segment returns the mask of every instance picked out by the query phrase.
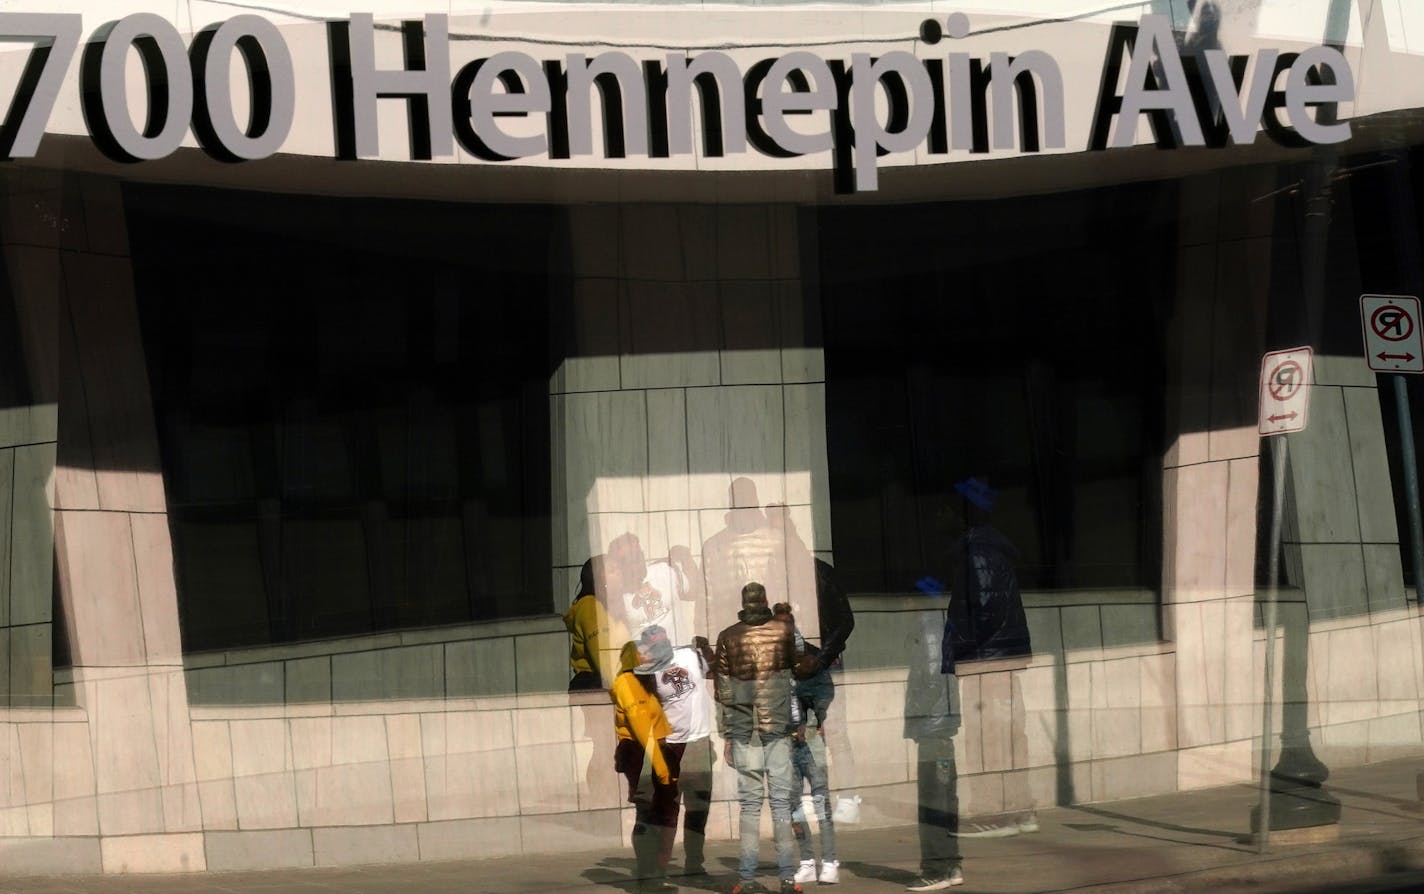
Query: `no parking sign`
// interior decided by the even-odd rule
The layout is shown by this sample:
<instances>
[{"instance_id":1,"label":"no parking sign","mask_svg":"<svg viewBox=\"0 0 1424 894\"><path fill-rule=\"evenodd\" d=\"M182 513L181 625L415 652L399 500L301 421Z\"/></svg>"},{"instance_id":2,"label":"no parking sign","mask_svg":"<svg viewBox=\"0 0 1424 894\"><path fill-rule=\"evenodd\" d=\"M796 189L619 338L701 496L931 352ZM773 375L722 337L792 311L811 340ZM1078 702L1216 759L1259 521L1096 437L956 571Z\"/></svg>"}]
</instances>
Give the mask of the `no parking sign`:
<instances>
[{"instance_id":1,"label":"no parking sign","mask_svg":"<svg viewBox=\"0 0 1424 894\"><path fill-rule=\"evenodd\" d=\"M1424 332L1421 332L1419 299L1411 296L1361 295L1361 314L1366 358L1370 369L1379 372L1418 373L1424 372Z\"/></svg>"},{"instance_id":2,"label":"no parking sign","mask_svg":"<svg viewBox=\"0 0 1424 894\"><path fill-rule=\"evenodd\" d=\"M1261 368L1258 431L1262 436L1302 431L1306 427L1312 378L1313 349L1307 346L1267 353L1263 358Z\"/></svg>"}]
</instances>

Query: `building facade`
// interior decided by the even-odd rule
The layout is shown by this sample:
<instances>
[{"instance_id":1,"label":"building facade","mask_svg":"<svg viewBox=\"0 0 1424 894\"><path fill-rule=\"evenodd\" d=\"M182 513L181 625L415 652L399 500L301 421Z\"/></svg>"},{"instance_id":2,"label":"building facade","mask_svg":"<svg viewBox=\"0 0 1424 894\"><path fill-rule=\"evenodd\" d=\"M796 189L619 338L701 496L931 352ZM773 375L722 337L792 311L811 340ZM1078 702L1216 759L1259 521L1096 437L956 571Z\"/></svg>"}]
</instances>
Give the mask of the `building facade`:
<instances>
[{"instance_id":1,"label":"building facade","mask_svg":"<svg viewBox=\"0 0 1424 894\"><path fill-rule=\"evenodd\" d=\"M603 693L570 693L568 610L586 560L630 543L671 577L678 638L715 634L736 619L730 596L748 574L724 545L753 529L780 545L781 588L811 640L818 634L813 558L829 564L856 612L836 694L849 746L832 755L833 782L860 795L866 825L915 821L913 744L902 737L907 641L952 603L976 482L992 493L992 524L1013 554L1032 652L960 663L959 798L968 817L1253 781L1262 757L1348 766L1424 753L1424 639L1418 597L1417 417L1424 416L1424 382L1371 364L1360 295L1418 296L1424 282L1413 162L1424 158L1424 17L1403 0L1074 3L799 7L512 4L438 14L398 2L370 17L312 5L254 16L221 3L171 16L78 3L0 20L9 42L0 70L41 119L5 124L11 159L0 171L1 355L0 533L4 678L0 853L15 871L191 871L448 859L622 847L633 821L611 763L612 707ZM1304 430L1264 437L1263 355L1313 348ZM735 834L734 774L719 766L709 835Z\"/></svg>"}]
</instances>

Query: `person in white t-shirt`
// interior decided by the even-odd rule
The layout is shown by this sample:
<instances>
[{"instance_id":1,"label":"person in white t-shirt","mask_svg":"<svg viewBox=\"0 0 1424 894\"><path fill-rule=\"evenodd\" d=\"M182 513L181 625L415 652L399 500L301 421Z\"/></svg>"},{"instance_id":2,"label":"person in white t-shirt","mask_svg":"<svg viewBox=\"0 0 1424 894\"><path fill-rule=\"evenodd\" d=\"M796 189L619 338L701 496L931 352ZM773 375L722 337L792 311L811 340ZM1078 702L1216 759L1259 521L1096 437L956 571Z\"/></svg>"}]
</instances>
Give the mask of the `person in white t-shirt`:
<instances>
[{"instance_id":1,"label":"person in white t-shirt","mask_svg":"<svg viewBox=\"0 0 1424 894\"><path fill-rule=\"evenodd\" d=\"M665 740L665 748L676 755L680 766L678 789L682 801L685 860L684 875L705 875L704 860L705 831L710 809L714 752L710 740L713 697L708 676L712 661L710 645L704 637L695 637L692 646L674 647L667 630L656 624L644 629L639 640L639 651L647 660L634 671L652 677L658 699L673 731Z\"/></svg>"}]
</instances>

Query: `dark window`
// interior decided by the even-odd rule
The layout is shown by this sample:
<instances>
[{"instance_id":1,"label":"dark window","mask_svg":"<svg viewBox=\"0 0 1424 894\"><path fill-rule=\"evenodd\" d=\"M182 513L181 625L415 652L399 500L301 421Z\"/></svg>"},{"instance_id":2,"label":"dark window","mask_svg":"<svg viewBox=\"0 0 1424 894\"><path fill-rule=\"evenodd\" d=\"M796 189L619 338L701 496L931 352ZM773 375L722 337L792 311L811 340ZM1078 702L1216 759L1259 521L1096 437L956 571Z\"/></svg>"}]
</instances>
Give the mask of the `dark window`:
<instances>
[{"instance_id":1,"label":"dark window","mask_svg":"<svg viewBox=\"0 0 1424 894\"><path fill-rule=\"evenodd\" d=\"M550 610L547 212L536 209L317 199L134 186L127 193L132 249L173 536L185 647L206 649L540 613Z\"/></svg>"},{"instance_id":2,"label":"dark window","mask_svg":"<svg viewBox=\"0 0 1424 894\"><path fill-rule=\"evenodd\" d=\"M849 589L864 592L912 592L925 577L948 581L953 547L965 523L965 501L953 485L977 475L996 493L991 523L1017 547L1022 588L1158 587L1165 316L1170 309L1176 249L1172 189L1151 185L1009 201L823 210L818 220L826 335L828 442L836 565Z\"/></svg>"}]
</instances>

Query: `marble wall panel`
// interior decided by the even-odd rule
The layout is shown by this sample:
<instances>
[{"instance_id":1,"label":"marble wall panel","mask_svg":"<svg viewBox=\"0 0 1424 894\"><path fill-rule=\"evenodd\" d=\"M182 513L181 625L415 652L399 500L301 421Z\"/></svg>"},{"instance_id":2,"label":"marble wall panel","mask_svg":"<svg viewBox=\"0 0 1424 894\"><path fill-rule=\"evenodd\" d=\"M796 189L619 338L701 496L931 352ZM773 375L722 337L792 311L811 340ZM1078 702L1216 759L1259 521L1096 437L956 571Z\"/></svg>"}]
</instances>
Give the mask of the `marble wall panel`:
<instances>
[{"instance_id":1,"label":"marble wall panel","mask_svg":"<svg viewBox=\"0 0 1424 894\"><path fill-rule=\"evenodd\" d=\"M545 693L561 693L566 691L569 676L567 659L568 639L565 632L546 634L537 634L518 637L515 642L515 664L517 676L517 691L522 695Z\"/></svg>"},{"instance_id":2,"label":"marble wall panel","mask_svg":"<svg viewBox=\"0 0 1424 894\"><path fill-rule=\"evenodd\" d=\"M687 395L689 468L693 475L691 496L694 508L728 508L730 503L729 491L733 477L747 477L755 483L759 505L786 502L783 478L785 467L785 418L782 387L762 385L690 390Z\"/></svg>"},{"instance_id":3,"label":"marble wall panel","mask_svg":"<svg viewBox=\"0 0 1424 894\"><path fill-rule=\"evenodd\" d=\"M1009 671L979 674L980 690L979 694L980 714L978 730L981 740L983 770L988 771L1003 771L1011 768L1014 746L1012 734L1015 708L1012 698L1012 684Z\"/></svg>"},{"instance_id":4,"label":"marble wall panel","mask_svg":"<svg viewBox=\"0 0 1424 894\"><path fill-rule=\"evenodd\" d=\"M159 761L154 733L154 714L147 677L142 671L95 680L85 705L89 713L94 750L100 831L104 835L126 835L162 831L164 819Z\"/></svg>"},{"instance_id":5,"label":"marble wall panel","mask_svg":"<svg viewBox=\"0 0 1424 894\"><path fill-rule=\"evenodd\" d=\"M231 741L227 721L194 721L191 728L194 750L194 763L205 830L236 830L238 826Z\"/></svg>"},{"instance_id":6,"label":"marble wall panel","mask_svg":"<svg viewBox=\"0 0 1424 894\"><path fill-rule=\"evenodd\" d=\"M196 833L119 836L105 836L99 840L104 873L131 874L202 872L207 870L203 833Z\"/></svg>"},{"instance_id":7,"label":"marble wall panel","mask_svg":"<svg viewBox=\"0 0 1424 894\"><path fill-rule=\"evenodd\" d=\"M1227 530L1223 513L1229 502L1230 465L1224 462L1203 464L1164 471L1163 572L1164 602L1180 602L1219 598L1223 593L1226 578Z\"/></svg>"},{"instance_id":8,"label":"marble wall panel","mask_svg":"<svg viewBox=\"0 0 1424 894\"><path fill-rule=\"evenodd\" d=\"M649 511L668 510L686 510L690 505L689 498L686 396L682 389L660 389L646 391L647 446L648 468L644 482L644 504Z\"/></svg>"},{"instance_id":9,"label":"marble wall panel","mask_svg":"<svg viewBox=\"0 0 1424 894\"><path fill-rule=\"evenodd\" d=\"M772 245L772 223L770 210L767 206L726 204L717 206L717 274L721 280L765 280L771 278L773 253L778 251ZM778 228L777 239L795 237L784 237Z\"/></svg>"},{"instance_id":10,"label":"marble wall panel","mask_svg":"<svg viewBox=\"0 0 1424 894\"><path fill-rule=\"evenodd\" d=\"M332 828L317 828L312 830L314 861L317 866L333 866L414 862L420 859L416 825L396 825L392 826L352 826Z\"/></svg>"},{"instance_id":11,"label":"marble wall panel","mask_svg":"<svg viewBox=\"0 0 1424 894\"><path fill-rule=\"evenodd\" d=\"M1402 609L1406 604L1401 561L1401 547L1393 543L1381 544L1365 544L1360 545L1365 576L1368 610L1373 613Z\"/></svg>"},{"instance_id":12,"label":"marble wall panel","mask_svg":"<svg viewBox=\"0 0 1424 894\"><path fill-rule=\"evenodd\" d=\"M801 385L788 385L784 387L786 492L785 503L810 506L811 530L802 530L802 537L813 550L829 550L833 548L830 514L829 467L826 444L825 387L821 382Z\"/></svg>"},{"instance_id":13,"label":"marble wall panel","mask_svg":"<svg viewBox=\"0 0 1424 894\"><path fill-rule=\"evenodd\" d=\"M143 640L148 665L182 665L182 649L171 537L167 516L163 514L135 514L130 515L130 523L135 581L142 617Z\"/></svg>"},{"instance_id":14,"label":"marble wall panel","mask_svg":"<svg viewBox=\"0 0 1424 894\"><path fill-rule=\"evenodd\" d=\"M327 703L332 701L331 656L318 656L287 661L283 663L283 671L285 698L286 704L315 703Z\"/></svg>"},{"instance_id":15,"label":"marble wall panel","mask_svg":"<svg viewBox=\"0 0 1424 894\"><path fill-rule=\"evenodd\" d=\"M643 204L621 203L617 208L619 241L618 248L619 274L621 278L659 282L680 282L687 279L687 269L684 260L685 239L682 230L682 206L671 204Z\"/></svg>"},{"instance_id":16,"label":"marble wall panel","mask_svg":"<svg viewBox=\"0 0 1424 894\"><path fill-rule=\"evenodd\" d=\"M1182 748L1175 752L1177 763L1177 788L1183 791L1245 782L1254 778L1255 770L1253 743L1250 739L1198 747Z\"/></svg>"},{"instance_id":17,"label":"marble wall panel","mask_svg":"<svg viewBox=\"0 0 1424 894\"><path fill-rule=\"evenodd\" d=\"M153 731L164 810L164 832L200 831L203 827L201 806L195 766L185 678L180 668L151 669L148 678L150 703L153 711Z\"/></svg>"},{"instance_id":18,"label":"marble wall panel","mask_svg":"<svg viewBox=\"0 0 1424 894\"><path fill-rule=\"evenodd\" d=\"M1401 539L1394 510L1394 490L1392 486L1378 392L1374 387L1361 388L1347 387L1341 389L1348 432L1349 456L1352 461L1361 539L1368 543L1396 543Z\"/></svg>"},{"instance_id":19,"label":"marble wall panel","mask_svg":"<svg viewBox=\"0 0 1424 894\"><path fill-rule=\"evenodd\" d=\"M1417 756L1422 748L1420 713L1416 710L1375 719L1368 722L1366 761L1373 763Z\"/></svg>"},{"instance_id":20,"label":"marble wall panel","mask_svg":"<svg viewBox=\"0 0 1424 894\"><path fill-rule=\"evenodd\" d=\"M445 648L446 695L450 697L513 695L516 691L515 641L511 636L446 643Z\"/></svg>"},{"instance_id":21,"label":"marble wall panel","mask_svg":"<svg viewBox=\"0 0 1424 894\"><path fill-rule=\"evenodd\" d=\"M1238 740L1250 737L1259 727L1251 722L1252 705L1260 701L1261 678L1253 676L1252 647L1247 639L1247 632L1252 630L1254 605L1251 596L1223 600L1224 626L1230 639L1223 651L1224 675L1223 679L1225 736L1227 740Z\"/></svg>"},{"instance_id":22,"label":"marble wall panel","mask_svg":"<svg viewBox=\"0 0 1424 894\"><path fill-rule=\"evenodd\" d=\"M618 280L581 277L570 282L571 300L563 358L550 380L550 393L617 391L621 384L619 348L622 305Z\"/></svg>"},{"instance_id":23,"label":"marble wall panel","mask_svg":"<svg viewBox=\"0 0 1424 894\"><path fill-rule=\"evenodd\" d=\"M147 369L140 342L131 264L128 258L66 253L62 258L70 320L77 348L75 373L83 377L89 432L100 507L110 510L163 512L166 507L151 406Z\"/></svg>"},{"instance_id":24,"label":"marble wall panel","mask_svg":"<svg viewBox=\"0 0 1424 894\"><path fill-rule=\"evenodd\" d=\"M714 284L665 281L625 281L621 283L623 303L623 338L620 356L621 386L625 389L713 386L721 383L722 361L718 349L722 342L719 321L717 288Z\"/></svg>"},{"instance_id":25,"label":"marble wall panel","mask_svg":"<svg viewBox=\"0 0 1424 894\"><path fill-rule=\"evenodd\" d=\"M340 716L327 719L329 760L305 771L298 761L296 779L300 825L311 826L379 825L393 823L394 816L390 756L387 743L384 718L377 716ZM312 721L292 720L293 759L298 759L298 725ZM318 724L317 735L323 732Z\"/></svg>"},{"instance_id":26,"label":"marble wall panel","mask_svg":"<svg viewBox=\"0 0 1424 894\"><path fill-rule=\"evenodd\" d=\"M587 512L640 512L644 510L642 488L638 482L648 471L647 403L642 393L630 391L564 395L555 404L554 435L563 463L562 476L566 483L571 525L578 516Z\"/></svg>"},{"instance_id":27,"label":"marble wall panel","mask_svg":"<svg viewBox=\"0 0 1424 894\"><path fill-rule=\"evenodd\" d=\"M780 344L781 326L772 283L765 281L736 281L720 283L717 290L722 329L721 384L730 385L779 383L782 379L782 360Z\"/></svg>"},{"instance_id":28,"label":"marble wall panel","mask_svg":"<svg viewBox=\"0 0 1424 894\"><path fill-rule=\"evenodd\" d=\"M48 837L54 835L54 724L46 722L14 724L18 746L19 767L22 775L22 799L18 802L27 806L28 831L31 836Z\"/></svg>"},{"instance_id":29,"label":"marble wall panel","mask_svg":"<svg viewBox=\"0 0 1424 894\"><path fill-rule=\"evenodd\" d=\"M424 755L419 716L411 714L385 716L387 746L390 754L390 786L393 800L394 818L397 823L424 821L427 817L425 798Z\"/></svg>"},{"instance_id":30,"label":"marble wall panel","mask_svg":"<svg viewBox=\"0 0 1424 894\"><path fill-rule=\"evenodd\" d=\"M419 823L417 829L420 859L426 861L441 861L494 858L517 855L524 851L520 817L492 817L486 818Z\"/></svg>"},{"instance_id":31,"label":"marble wall panel","mask_svg":"<svg viewBox=\"0 0 1424 894\"><path fill-rule=\"evenodd\" d=\"M445 660L441 643L343 654L332 656L332 696L334 701L362 701L376 699L405 699L438 698L445 696Z\"/></svg>"},{"instance_id":32,"label":"marble wall panel","mask_svg":"<svg viewBox=\"0 0 1424 894\"><path fill-rule=\"evenodd\" d=\"M820 344L822 328L819 307L814 298L808 299L801 280L773 282L773 292L778 308L778 314L781 324L781 361L782 381L789 383L824 382L826 377L824 351Z\"/></svg>"},{"instance_id":33,"label":"marble wall panel","mask_svg":"<svg viewBox=\"0 0 1424 894\"><path fill-rule=\"evenodd\" d=\"M567 707L520 710L515 728L520 810L522 814L557 813L573 809L576 805L567 795L578 788L572 732L571 709Z\"/></svg>"},{"instance_id":34,"label":"marble wall panel","mask_svg":"<svg viewBox=\"0 0 1424 894\"><path fill-rule=\"evenodd\" d=\"M8 685L9 703L14 706L48 707L54 703L52 656L52 626L49 622L9 628L8 671Z\"/></svg>"},{"instance_id":35,"label":"marble wall panel","mask_svg":"<svg viewBox=\"0 0 1424 894\"><path fill-rule=\"evenodd\" d=\"M56 447L53 443L24 446L4 451L6 470L13 474L5 489L10 499L6 551L9 561L8 594L8 623L19 625L52 621L54 550L53 491Z\"/></svg>"},{"instance_id":36,"label":"marble wall panel","mask_svg":"<svg viewBox=\"0 0 1424 894\"><path fill-rule=\"evenodd\" d=\"M581 276L615 278L621 276L620 255L620 207L612 204L570 204L566 209L570 239L568 246L571 253L571 268Z\"/></svg>"},{"instance_id":37,"label":"marble wall panel","mask_svg":"<svg viewBox=\"0 0 1424 894\"><path fill-rule=\"evenodd\" d=\"M1178 776L1177 754L1170 752L1129 756L1106 760L1095 760L1091 767L1092 799L1099 801L1111 801L1167 793L1175 790Z\"/></svg>"},{"instance_id":38,"label":"marble wall panel","mask_svg":"<svg viewBox=\"0 0 1424 894\"><path fill-rule=\"evenodd\" d=\"M1308 543L1347 543L1360 541L1360 519L1352 458L1350 454L1350 435L1341 388L1316 385L1311 393L1310 424L1304 431L1292 436L1290 466L1295 508L1293 519L1300 541Z\"/></svg>"},{"instance_id":39,"label":"marble wall panel","mask_svg":"<svg viewBox=\"0 0 1424 894\"><path fill-rule=\"evenodd\" d=\"M1254 593L1256 588L1256 532L1259 472L1259 458L1254 456L1230 461L1229 466L1225 526L1225 596L1240 596Z\"/></svg>"},{"instance_id":40,"label":"marble wall panel","mask_svg":"<svg viewBox=\"0 0 1424 894\"><path fill-rule=\"evenodd\" d=\"M1369 606L1363 556L1359 544L1305 543L1297 547L1302 575L1298 584L1304 589L1312 621L1366 613Z\"/></svg>"},{"instance_id":41,"label":"marble wall panel","mask_svg":"<svg viewBox=\"0 0 1424 894\"><path fill-rule=\"evenodd\" d=\"M1331 654L1325 678L1325 686L1322 694L1323 722L1332 725L1373 718L1378 714L1379 703L1378 674L1374 662L1361 660L1361 656L1371 655L1374 642L1372 630L1366 626L1333 630L1329 635L1329 647Z\"/></svg>"},{"instance_id":42,"label":"marble wall panel","mask_svg":"<svg viewBox=\"0 0 1424 894\"><path fill-rule=\"evenodd\" d=\"M504 711L421 714L421 730L425 753L426 800L431 821L488 816L511 816L520 813L512 713Z\"/></svg>"},{"instance_id":43,"label":"marble wall panel","mask_svg":"<svg viewBox=\"0 0 1424 894\"><path fill-rule=\"evenodd\" d=\"M312 834L308 829L232 832L209 831L205 834L207 867L210 872L233 872L305 868L314 865Z\"/></svg>"},{"instance_id":44,"label":"marble wall panel","mask_svg":"<svg viewBox=\"0 0 1424 894\"><path fill-rule=\"evenodd\" d=\"M58 567L70 632L71 657L76 666L140 666L146 663L139 596L135 570L129 514L114 512L63 511L55 513Z\"/></svg>"},{"instance_id":45,"label":"marble wall panel","mask_svg":"<svg viewBox=\"0 0 1424 894\"><path fill-rule=\"evenodd\" d=\"M232 753L234 794L240 829L287 828L298 824L293 762L287 722L279 719L234 720L229 723Z\"/></svg>"},{"instance_id":46,"label":"marble wall panel","mask_svg":"<svg viewBox=\"0 0 1424 894\"><path fill-rule=\"evenodd\" d=\"M621 849L623 840L619 809L609 809L589 812L570 812L539 814L525 814L519 818L521 836L527 850L534 850L540 842L559 841L570 850L598 850L605 851Z\"/></svg>"},{"instance_id":47,"label":"marble wall panel","mask_svg":"<svg viewBox=\"0 0 1424 894\"><path fill-rule=\"evenodd\" d=\"M55 836L93 836L98 834L96 790L92 749L87 723L55 723L52 739L54 751L53 764L55 768L52 787L54 802L53 826Z\"/></svg>"}]
</instances>

